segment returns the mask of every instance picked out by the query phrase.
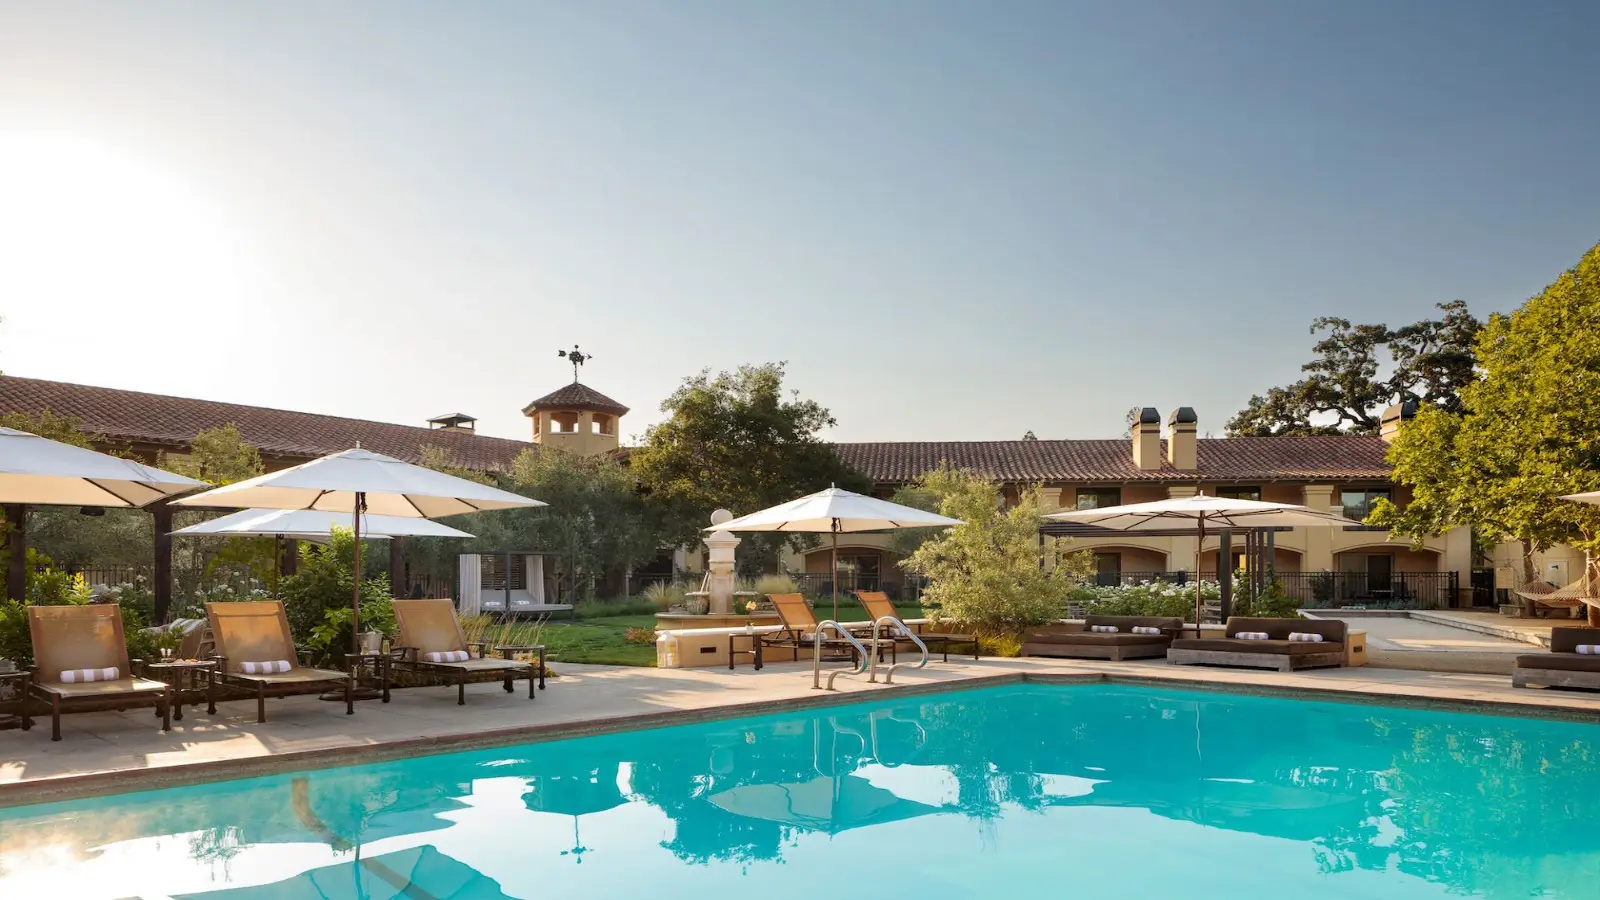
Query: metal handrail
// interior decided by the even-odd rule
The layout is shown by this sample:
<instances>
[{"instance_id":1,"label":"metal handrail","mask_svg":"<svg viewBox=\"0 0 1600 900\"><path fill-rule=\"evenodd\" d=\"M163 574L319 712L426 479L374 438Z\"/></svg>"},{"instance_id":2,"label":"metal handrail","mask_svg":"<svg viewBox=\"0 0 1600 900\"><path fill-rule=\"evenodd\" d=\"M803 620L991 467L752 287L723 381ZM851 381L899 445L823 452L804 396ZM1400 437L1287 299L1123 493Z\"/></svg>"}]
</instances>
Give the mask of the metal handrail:
<instances>
[{"instance_id":1,"label":"metal handrail","mask_svg":"<svg viewBox=\"0 0 1600 900\"><path fill-rule=\"evenodd\" d=\"M914 667L920 669L925 667L929 660L929 650L923 641L897 617L886 615L875 621L873 625L872 658L870 664L869 682L876 683L879 646L882 626L887 623L892 630L890 640L894 641L904 638L911 640L920 649L921 657ZM910 664L896 662L887 667L883 684L891 684L894 671Z\"/></svg>"},{"instance_id":2,"label":"metal handrail","mask_svg":"<svg viewBox=\"0 0 1600 900\"><path fill-rule=\"evenodd\" d=\"M820 667L824 631L830 627L853 646L857 652L857 665L853 671L835 670L829 673L826 689L832 692L835 678L842 674L852 677L866 672L869 666L869 656L866 648L838 622L833 620L825 620L816 627L813 637L814 652L813 667L813 689L822 689Z\"/></svg>"}]
</instances>

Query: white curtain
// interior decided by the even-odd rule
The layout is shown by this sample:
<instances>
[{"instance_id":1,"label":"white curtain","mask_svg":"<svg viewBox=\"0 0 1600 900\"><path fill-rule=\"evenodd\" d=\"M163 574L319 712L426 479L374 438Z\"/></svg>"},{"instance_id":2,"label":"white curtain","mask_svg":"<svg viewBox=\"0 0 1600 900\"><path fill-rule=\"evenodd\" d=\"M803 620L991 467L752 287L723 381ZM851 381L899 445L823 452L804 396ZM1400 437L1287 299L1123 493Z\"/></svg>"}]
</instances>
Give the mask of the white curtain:
<instances>
[{"instance_id":1,"label":"white curtain","mask_svg":"<svg viewBox=\"0 0 1600 900\"><path fill-rule=\"evenodd\" d=\"M543 564L543 555L525 555L525 566L527 590L534 604L546 604Z\"/></svg>"},{"instance_id":2,"label":"white curtain","mask_svg":"<svg viewBox=\"0 0 1600 900\"><path fill-rule=\"evenodd\" d=\"M460 613L464 615L475 616L481 614L481 567L480 556L476 554L461 554L459 560Z\"/></svg>"}]
</instances>

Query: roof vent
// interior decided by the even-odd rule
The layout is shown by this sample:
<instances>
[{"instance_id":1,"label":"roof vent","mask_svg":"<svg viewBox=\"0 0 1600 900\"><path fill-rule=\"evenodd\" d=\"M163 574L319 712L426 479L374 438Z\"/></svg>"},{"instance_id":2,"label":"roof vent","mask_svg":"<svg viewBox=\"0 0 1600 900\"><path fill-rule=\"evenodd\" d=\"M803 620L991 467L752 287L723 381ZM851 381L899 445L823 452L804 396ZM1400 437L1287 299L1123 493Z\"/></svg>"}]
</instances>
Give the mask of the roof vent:
<instances>
[{"instance_id":1,"label":"roof vent","mask_svg":"<svg viewBox=\"0 0 1600 900\"><path fill-rule=\"evenodd\" d=\"M450 413L428 419L428 423L433 430L471 433L475 433L475 418L462 413Z\"/></svg>"}]
</instances>

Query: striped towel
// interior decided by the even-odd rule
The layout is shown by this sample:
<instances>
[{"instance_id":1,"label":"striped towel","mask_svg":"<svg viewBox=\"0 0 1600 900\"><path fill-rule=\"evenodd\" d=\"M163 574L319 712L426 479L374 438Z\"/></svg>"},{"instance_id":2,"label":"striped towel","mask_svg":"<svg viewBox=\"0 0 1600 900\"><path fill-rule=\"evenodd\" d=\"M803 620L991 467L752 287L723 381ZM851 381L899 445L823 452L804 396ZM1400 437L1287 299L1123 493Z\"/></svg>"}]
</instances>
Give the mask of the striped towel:
<instances>
[{"instance_id":1,"label":"striped towel","mask_svg":"<svg viewBox=\"0 0 1600 900\"><path fill-rule=\"evenodd\" d=\"M1600 645L1577 645L1574 650L1579 654L1590 655L1600 655Z\"/></svg>"},{"instance_id":2,"label":"striped towel","mask_svg":"<svg viewBox=\"0 0 1600 900\"><path fill-rule=\"evenodd\" d=\"M451 651L438 651L423 653L423 660L436 663L446 663L463 662L469 660L469 653L465 650L453 650Z\"/></svg>"},{"instance_id":3,"label":"striped towel","mask_svg":"<svg viewBox=\"0 0 1600 900\"><path fill-rule=\"evenodd\" d=\"M1271 638L1268 632L1239 632L1232 636L1237 639L1250 640L1267 640Z\"/></svg>"},{"instance_id":4,"label":"striped towel","mask_svg":"<svg viewBox=\"0 0 1600 900\"><path fill-rule=\"evenodd\" d=\"M1288 641L1299 642L1324 642L1324 636L1316 633L1309 633L1291 632L1288 636Z\"/></svg>"},{"instance_id":5,"label":"striped towel","mask_svg":"<svg viewBox=\"0 0 1600 900\"><path fill-rule=\"evenodd\" d=\"M1087 629L1094 633L1115 633L1119 632L1118 626L1104 625L1092 625Z\"/></svg>"},{"instance_id":6,"label":"striped towel","mask_svg":"<svg viewBox=\"0 0 1600 900\"><path fill-rule=\"evenodd\" d=\"M1162 632L1160 628L1151 626L1135 626L1131 628L1131 632L1135 634L1146 635L1160 635Z\"/></svg>"},{"instance_id":7,"label":"striped towel","mask_svg":"<svg viewBox=\"0 0 1600 900\"><path fill-rule=\"evenodd\" d=\"M289 672L293 667L291 662L287 660L272 660L268 661L254 662L248 661L241 663L241 673L249 675L280 674Z\"/></svg>"},{"instance_id":8,"label":"striped towel","mask_svg":"<svg viewBox=\"0 0 1600 900\"><path fill-rule=\"evenodd\" d=\"M120 676L120 669L116 667L105 667L103 668L94 668L67 670L60 672L60 683L83 683L118 680Z\"/></svg>"}]
</instances>

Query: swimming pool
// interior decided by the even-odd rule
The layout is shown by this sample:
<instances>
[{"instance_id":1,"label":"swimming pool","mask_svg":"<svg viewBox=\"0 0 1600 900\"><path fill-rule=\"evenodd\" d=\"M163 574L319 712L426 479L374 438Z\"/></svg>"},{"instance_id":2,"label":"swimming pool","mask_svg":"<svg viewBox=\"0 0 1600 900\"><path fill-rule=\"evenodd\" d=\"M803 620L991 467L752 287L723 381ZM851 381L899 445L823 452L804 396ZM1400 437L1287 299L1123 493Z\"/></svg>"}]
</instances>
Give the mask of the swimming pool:
<instances>
[{"instance_id":1,"label":"swimming pool","mask_svg":"<svg viewBox=\"0 0 1600 900\"><path fill-rule=\"evenodd\" d=\"M631 898L851 896L941 898L1064 896L1091 898L1422 898L1456 896L1596 898L1600 891L1600 725L1111 685L1021 685L281 775L0 811L0 898L282 900L305 898Z\"/></svg>"}]
</instances>

